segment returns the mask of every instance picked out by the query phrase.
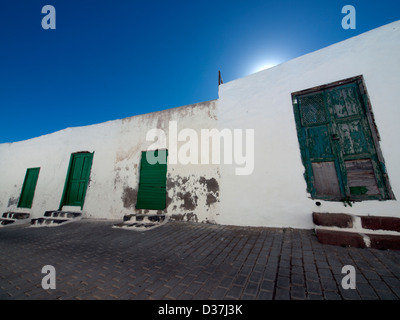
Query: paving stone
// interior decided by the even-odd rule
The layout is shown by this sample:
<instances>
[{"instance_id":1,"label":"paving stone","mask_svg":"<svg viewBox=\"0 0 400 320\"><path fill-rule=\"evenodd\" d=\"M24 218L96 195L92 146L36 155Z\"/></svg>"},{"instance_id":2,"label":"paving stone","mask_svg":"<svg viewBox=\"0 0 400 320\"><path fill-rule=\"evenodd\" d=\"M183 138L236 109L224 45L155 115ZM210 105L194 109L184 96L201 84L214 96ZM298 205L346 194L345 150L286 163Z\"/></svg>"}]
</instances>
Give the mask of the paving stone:
<instances>
[{"instance_id":1,"label":"paving stone","mask_svg":"<svg viewBox=\"0 0 400 320\"><path fill-rule=\"evenodd\" d=\"M291 287L291 297L292 299L301 300L305 300L306 296L306 292L304 287L303 286L293 285Z\"/></svg>"},{"instance_id":2,"label":"paving stone","mask_svg":"<svg viewBox=\"0 0 400 320\"><path fill-rule=\"evenodd\" d=\"M356 288L359 294L362 298L365 298L378 299L378 297L375 292L374 290L369 284L365 283L356 283Z\"/></svg>"},{"instance_id":3,"label":"paving stone","mask_svg":"<svg viewBox=\"0 0 400 320\"><path fill-rule=\"evenodd\" d=\"M281 288L285 288L286 289L290 287L290 281L289 277L279 276L278 275L277 282L277 287Z\"/></svg>"},{"instance_id":4,"label":"paving stone","mask_svg":"<svg viewBox=\"0 0 400 320\"><path fill-rule=\"evenodd\" d=\"M263 276L261 272L257 272L256 271L252 272L249 278L249 281L258 282L262 279L262 275Z\"/></svg>"},{"instance_id":5,"label":"paving stone","mask_svg":"<svg viewBox=\"0 0 400 320\"><path fill-rule=\"evenodd\" d=\"M260 290L260 291L257 298L259 300L272 300L273 298L273 293L272 291L268 291Z\"/></svg>"},{"instance_id":6,"label":"paving stone","mask_svg":"<svg viewBox=\"0 0 400 320\"><path fill-rule=\"evenodd\" d=\"M292 266L297 266L301 267L303 266L303 262L301 258L294 258L292 255L292 259L291 262Z\"/></svg>"},{"instance_id":7,"label":"paving stone","mask_svg":"<svg viewBox=\"0 0 400 320\"><path fill-rule=\"evenodd\" d=\"M319 282L311 281L307 281L306 283L307 291L310 293L318 294L322 294L322 290L321 286Z\"/></svg>"},{"instance_id":8,"label":"paving stone","mask_svg":"<svg viewBox=\"0 0 400 320\"><path fill-rule=\"evenodd\" d=\"M319 281L319 277L318 273L314 272L307 272L309 271L305 272L305 276L307 281Z\"/></svg>"},{"instance_id":9,"label":"paving stone","mask_svg":"<svg viewBox=\"0 0 400 320\"><path fill-rule=\"evenodd\" d=\"M341 284L337 284L336 281L333 280L333 278L321 278L320 280L322 287L324 291L332 291L336 292L338 289L338 285L342 285Z\"/></svg>"},{"instance_id":10,"label":"paving stone","mask_svg":"<svg viewBox=\"0 0 400 320\"><path fill-rule=\"evenodd\" d=\"M178 298L180 300L191 300L193 299L193 295L185 292L186 293L181 294Z\"/></svg>"},{"instance_id":11,"label":"paving stone","mask_svg":"<svg viewBox=\"0 0 400 320\"><path fill-rule=\"evenodd\" d=\"M224 299L225 296L228 290L227 289L222 287L218 287L211 293L210 298L211 299L216 300L220 300Z\"/></svg>"},{"instance_id":12,"label":"paving stone","mask_svg":"<svg viewBox=\"0 0 400 320\"><path fill-rule=\"evenodd\" d=\"M310 300L324 300L324 297L322 295L311 293L310 292L307 296L307 299Z\"/></svg>"},{"instance_id":13,"label":"paving stone","mask_svg":"<svg viewBox=\"0 0 400 320\"><path fill-rule=\"evenodd\" d=\"M229 288L233 282L233 278L231 277L224 276L226 277L222 278L221 283L220 281L219 286L226 288Z\"/></svg>"},{"instance_id":14,"label":"paving stone","mask_svg":"<svg viewBox=\"0 0 400 320\"><path fill-rule=\"evenodd\" d=\"M279 267L278 276L283 277L289 277L291 273L291 269L286 267Z\"/></svg>"},{"instance_id":15,"label":"paving stone","mask_svg":"<svg viewBox=\"0 0 400 320\"><path fill-rule=\"evenodd\" d=\"M186 288L185 293L189 293L193 295L194 295L201 289L202 285L202 284L194 282L193 282Z\"/></svg>"},{"instance_id":16,"label":"paving stone","mask_svg":"<svg viewBox=\"0 0 400 320\"><path fill-rule=\"evenodd\" d=\"M335 247L321 244L309 230L273 229L196 224L180 222L169 222L155 229L142 232L112 228L114 221L83 220L51 228L0 228L0 299L6 300L27 299L67 300L162 299L178 300L187 299L213 300L246 299L276 300L293 299L308 300L321 299L365 299L400 300L400 251ZM43 290L41 286L41 267L49 264L55 266L57 290ZM356 267L356 290L346 290L341 287L342 274L340 269L347 264Z\"/></svg>"},{"instance_id":17,"label":"paving stone","mask_svg":"<svg viewBox=\"0 0 400 320\"><path fill-rule=\"evenodd\" d=\"M322 278L326 278L331 279L333 278L332 273L330 269L318 269L319 276Z\"/></svg>"},{"instance_id":18,"label":"paving stone","mask_svg":"<svg viewBox=\"0 0 400 320\"><path fill-rule=\"evenodd\" d=\"M261 290L268 291L273 291L275 286L275 283L271 281L265 280L263 282L262 280L261 286Z\"/></svg>"},{"instance_id":19,"label":"paving stone","mask_svg":"<svg viewBox=\"0 0 400 320\"><path fill-rule=\"evenodd\" d=\"M290 300L290 293L288 288L281 288L277 287L276 290L274 299L279 300Z\"/></svg>"},{"instance_id":20,"label":"paving stone","mask_svg":"<svg viewBox=\"0 0 400 320\"><path fill-rule=\"evenodd\" d=\"M324 294L325 299L328 300L340 300L342 299L340 295L339 296L338 292L330 291L325 291Z\"/></svg>"},{"instance_id":21,"label":"paving stone","mask_svg":"<svg viewBox=\"0 0 400 320\"><path fill-rule=\"evenodd\" d=\"M170 289L170 290L166 295L167 298L172 299L176 299L185 291L187 287L183 285L179 285L179 284L171 288Z\"/></svg>"},{"instance_id":22,"label":"paving stone","mask_svg":"<svg viewBox=\"0 0 400 320\"><path fill-rule=\"evenodd\" d=\"M315 263L314 262L312 263L304 263L303 267L306 272L309 272L316 273L317 271Z\"/></svg>"},{"instance_id":23,"label":"paving stone","mask_svg":"<svg viewBox=\"0 0 400 320\"><path fill-rule=\"evenodd\" d=\"M238 275L233 281L233 284L241 286L244 286L247 281L247 276L241 275L242 274Z\"/></svg>"},{"instance_id":24,"label":"paving stone","mask_svg":"<svg viewBox=\"0 0 400 320\"><path fill-rule=\"evenodd\" d=\"M210 296L210 292L206 291L202 289L201 290L197 292L197 293L194 297L193 299L196 300L208 300Z\"/></svg>"},{"instance_id":25,"label":"paving stone","mask_svg":"<svg viewBox=\"0 0 400 320\"><path fill-rule=\"evenodd\" d=\"M380 280L380 276L374 271L370 269L365 269L367 270L363 270L362 273L366 279L371 280Z\"/></svg>"},{"instance_id":26,"label":"paving stone","mask_svg":"<svg viewBox=\"0 0 400 320\"><path fill-rule=\"evenodd\" d=\"M305 282L303 274L292 274L291 277L291 283L294 284L304 286Z\"/></svg>"},{"instance_id":27,"label":"paving stone","mask_svg":"<svg viewBox=\"0 0 400 320\"><path fill-rule=\"evenodd\" d=\"M163 299L168 293L171 289L167 287L163 286L157 289L149 298L151 299L158 300ZM117 297L119 296L118 294Z\"/></svg>"},{"instance_id":28,"label":"paving stone","mask_svg":"<svg viewBox=\"0 0 400 320\"><path fill-rule=\"evenodd\" d=\"M384 300L399 300L399 299L392 291L388 290L376 290L377 296L378 294L379 299Z\"/></svg>"},{"instance_id":29,"label":"paving stone","mask_svg":"<svg viewBox=\"0 0 400 320\"><path fill-rule=\"evenodd\" d=\"M228 291L226 295L228 297L234 298L235 299L239 299L242 293L243 289L243 286L233 285Z\"/></svg>"},{"instance_id":30,"label":"paving stone","mask_svg":"<svg viewBox=\"0 0 400 320\"><path fill-rule=\"evenodd\" d=\"M400 279L398 279L394 277L383 276L382 278L389 287L391 288L395 287L396 288L400 288Z\"/></svg>"},{"instance_id":31,"label":"paving stone","mask_svg":"<svg viewBox=\"0 0 400 320\"><path fill-rule=\"evenodd\" d=\"M245 295L246 294L253 295L255 296L258 292L259 287L259 283L257 282L255 282L249 281L246 286L244 290Z\"/></svg>"}]
</instances>

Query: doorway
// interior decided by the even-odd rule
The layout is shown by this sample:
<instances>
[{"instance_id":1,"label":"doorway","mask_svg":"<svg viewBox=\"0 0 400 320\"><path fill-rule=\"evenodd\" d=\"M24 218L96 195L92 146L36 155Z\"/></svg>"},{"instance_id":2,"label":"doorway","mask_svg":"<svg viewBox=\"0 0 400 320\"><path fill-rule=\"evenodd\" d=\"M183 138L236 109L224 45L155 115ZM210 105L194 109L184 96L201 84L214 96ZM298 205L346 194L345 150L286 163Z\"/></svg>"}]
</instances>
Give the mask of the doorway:
<instances>
[{"instance_id":1,"label":"doorway","mask_svg":"<svg viewBox=\"0 0 400 320\"><path fill-rule=\"evenodd\" d=\"M40 168L28 168L26 172L25 178L23 184L20 197L19 199L18 206L20 208L31 208L32 206L35 191L39 174Z\"/></svg>"},{"instance_id":2,"label":"doorway","mask_svg":"<svg viewBox=\"0 0 400 320\"><path fill-rule=\"evenodd\" d=\"M309 193L313 199L320 199L336 201L350 201L394 199L389 183L382 154L379 145L379 135L373 119L373 115L366 92L362 76L349 79L292 94L295 118L302 159L305 169L305 176Z\"/></svg>"},{"instance_id":3,"label":"doorway","mask_svg":"<svg viewBox=\"0 0 400 320\"><path fill-rule=\"evenodd\" d=\"M62 199L60 205L60 210L64 205L69 206L79 206L83 208L86 192L89 180L93 157L93 153L84 152L78 153L71 154L71 156L64 189Z\"/></svg>"}]
</instances>

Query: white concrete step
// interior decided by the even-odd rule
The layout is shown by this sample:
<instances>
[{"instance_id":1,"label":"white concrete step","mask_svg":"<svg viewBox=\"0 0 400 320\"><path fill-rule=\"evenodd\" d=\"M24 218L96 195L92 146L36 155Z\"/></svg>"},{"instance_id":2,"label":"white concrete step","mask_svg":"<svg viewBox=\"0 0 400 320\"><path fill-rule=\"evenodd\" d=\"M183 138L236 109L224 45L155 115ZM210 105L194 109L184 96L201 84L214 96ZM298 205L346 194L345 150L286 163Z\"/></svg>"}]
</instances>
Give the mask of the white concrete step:
<instances>
[{"instance_id":1,"label":"white concrete step","mask_svg":"<svg viewBox=\"0 0 400 320\"><path fill-rule=\"evenodd\" d=\"M123 222L115 224L113 227L120 228L135 230L148 230L159 226L167 222L167 217L163 214L131 214L123 216Z\"/></svg>"},{"instance_id":2,"label":"white concrete step","mask_svg":"<svg viewBox=\"0 0 400 320\"><path fill-rule=\"evenodd\" d=\"M364 248L400 250L400 218L395 217L377 216L360 216L342 213L319 213L313 212L313 221L315 225L315 231L319 242L326 244Z\"/></svg>"},{"instance_id":3,"label":"white concrete step","mask_svg":"<svg viewBox=\"0 0 400 320\"><path fill-rule=\"evenodd\" d=\"M21 212L5 212L0 219L0 226L4 226L22 224L29 224L30 220L30 215L29 213Z\"/></svg>"},{"instance_id":4,"label":"white concrete step","mask_svg":"<svg viewBox=\"0 0 400 320\"><path fill-rule=\"evenodd\" d=\"M31 226L35 227L44 226L58 226L58 225L66 223L75 221L81 219L82 214L79 212L60 211L56 210L57 211L46 211L43 216L44 217L32 219L31 222Z\"/></svg>"}]
</instances>

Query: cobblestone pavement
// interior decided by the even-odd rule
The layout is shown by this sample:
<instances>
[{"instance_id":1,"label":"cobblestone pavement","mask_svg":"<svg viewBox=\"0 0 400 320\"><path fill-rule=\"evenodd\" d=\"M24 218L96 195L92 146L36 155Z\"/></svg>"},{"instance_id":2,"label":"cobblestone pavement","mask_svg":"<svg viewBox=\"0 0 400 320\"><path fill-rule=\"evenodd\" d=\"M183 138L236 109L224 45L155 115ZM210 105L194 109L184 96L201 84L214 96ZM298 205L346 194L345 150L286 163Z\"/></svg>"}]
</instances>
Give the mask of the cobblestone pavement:
<instances>
[{"instance_id":1,"label":"cobblestone pavement","mask_svg":"<svg viewBox=\"0 0 400 320\"><path fill-rule=\"evenodd\" d=\"M83 220L60 226L35 228L8 227L0 229L0 299L145 299L198 300L247 299L277 300L286 299L389 299L398 300L400 296L400 252L338 247L320 244L311 230L252 228L178 222L170 222L157 228L143 232L112 228L114 221ZM341 273L343 265L354 265L356 273L356 289L343 289L341 283L346 274ZM46 274L41 272L44 265L53 265L56 271L56 289L43 289L41 283Z\"/></svg>"}]
</instances>

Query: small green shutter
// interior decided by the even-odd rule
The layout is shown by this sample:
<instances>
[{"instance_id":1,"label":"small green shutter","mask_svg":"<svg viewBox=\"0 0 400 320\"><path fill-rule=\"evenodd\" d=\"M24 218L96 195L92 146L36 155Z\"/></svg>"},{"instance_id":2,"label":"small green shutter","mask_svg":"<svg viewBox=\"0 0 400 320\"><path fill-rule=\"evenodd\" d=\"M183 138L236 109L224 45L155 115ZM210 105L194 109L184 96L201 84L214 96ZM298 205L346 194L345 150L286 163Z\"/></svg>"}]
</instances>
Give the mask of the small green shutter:
<instances>
[{"instance_id":1,"label":"small green shutter","mask_svg":"<svg viewBox=\"0 0 400 320\"><path fill-rule=\"evenodd\" d=\"M143 151L142 154L140 169L140 175L138 195L136 207L138 209L143 209L164 210L166 207L166 184L167 162L168 150L157 150L155 151ZM161 160L154 164L150 164L147 159L148 152L154 153L155 158Z\"/></svg>"},{"instance_id":2,"label":"small green shutter","mask_svg":"<svg viewBox=\"0 0 400 320\"><path fill-rule=\"evenodd\" d=\"M22 189L18 205L18 207L25 208L31 208L32 206L33 199L37 182L40 169L41 168L31 168L27 169Z\"/></svg>"}]
</instances>

